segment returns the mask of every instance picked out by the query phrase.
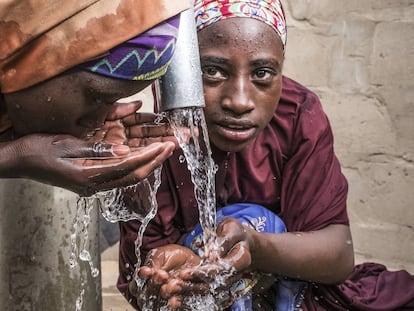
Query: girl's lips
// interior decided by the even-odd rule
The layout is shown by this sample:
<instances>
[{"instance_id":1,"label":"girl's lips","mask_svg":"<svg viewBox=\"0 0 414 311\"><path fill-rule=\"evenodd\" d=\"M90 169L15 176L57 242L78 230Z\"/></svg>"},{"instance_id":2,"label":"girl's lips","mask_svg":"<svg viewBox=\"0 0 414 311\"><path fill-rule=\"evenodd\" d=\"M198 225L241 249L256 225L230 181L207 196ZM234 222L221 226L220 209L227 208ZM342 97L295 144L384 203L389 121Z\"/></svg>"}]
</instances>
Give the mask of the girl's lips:
<instances>
[{"instance_id":1,"label":"girl's lips","mask_svg":"<svg viewBox=\"0 0 414 311\"><path fill-rule=\"evenodd\" d=\"M216 126L218 134L231 141L245 141L250 139L254 137L255 133L255 127L243 127L232 125L227 125L217 124Z\"/></svg>"}]
</instances>

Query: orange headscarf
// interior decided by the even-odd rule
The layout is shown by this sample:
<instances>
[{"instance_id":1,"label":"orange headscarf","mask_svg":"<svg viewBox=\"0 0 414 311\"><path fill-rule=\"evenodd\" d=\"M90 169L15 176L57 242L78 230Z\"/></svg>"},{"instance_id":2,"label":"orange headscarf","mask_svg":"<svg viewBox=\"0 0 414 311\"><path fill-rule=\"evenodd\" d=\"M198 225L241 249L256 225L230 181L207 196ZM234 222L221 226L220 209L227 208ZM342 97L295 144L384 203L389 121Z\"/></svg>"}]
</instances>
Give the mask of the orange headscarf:
<instances>
[{"instance_id":1,"label":"orange headscarf","mask_svg":"<svg viewBox=\"0 0 414 311\"><path fill-rule=\"evenodd\" d=\"M82 0L71 1L50 0L2 0L0 4L0 92L5 93L13 92L33 85L56 75L70 68L105 52L109 49L139 34L166 19L175 15L189 7L189 2L185 0Z\"/></svg>"}]
</instances>

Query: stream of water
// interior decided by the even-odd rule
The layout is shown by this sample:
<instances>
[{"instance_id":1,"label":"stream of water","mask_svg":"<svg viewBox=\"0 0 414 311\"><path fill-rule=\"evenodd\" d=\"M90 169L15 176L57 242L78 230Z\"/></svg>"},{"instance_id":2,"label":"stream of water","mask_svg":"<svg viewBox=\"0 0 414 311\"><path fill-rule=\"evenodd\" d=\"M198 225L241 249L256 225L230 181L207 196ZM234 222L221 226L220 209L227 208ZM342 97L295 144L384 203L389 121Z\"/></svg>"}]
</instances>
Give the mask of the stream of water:
<instances>
[{"instance_id":1,"label":"stream of water","mask_svg":"<svg viewBox=\"0 0 414 311\"><path fill-rule=\"evenodd\" d=\"M214 244L216 227L216 211L215 182L215 174L217 170L216 166L212 158L207 129L202 108L185 108L173 110L169 113L168 118L181 147L184 153L188 168L190 172L194 188L195 197L197 201L199 213L199 220L204 232L204 244Z\"/></svg>"},{"instance_id":2,"label":"stream of water","mask_svg":"<svg viewBox=\"0 0 414 311\"><path fill-rule=\"evenodd\" d=\"M90 270L91 276L96 279L100 273L97 263L95 266L94 260L98 260L96 258L92 258L90 251L90 244L89 233L91 217L91 213L96 205L96 201L93 197L87 198L81 197L77 203L77 208L74 220L72 224L72 231L70 236L71 246L71 251L69 259L69 265L71 269L73 269L78 266L78 260L88 263ZM83 301L88 279L86 273L87 272L80 268L80 276L81 286L79 295L75 303L75 311L81 311L83 308Z\"/></svg>"},{"instance_id":3,"label":"stream of water","mask_svg":"<svg viewBox=\"0 0 414 311\"><path fill-rule=\"evenodd\" d=\"M88 228L91 210L97 203L104 218L111 222L138 220L141 224L135 243L137 261L134 277L139 290L143 289L144 283L138 276L137 272L141 264L140 249L144 232L148 224L157 213L158 205L156 199L157 190L161 182L161 173L162 167L158 167L149 177L134 185L120 189L115 189L97 194L90 198L81 198L78 204L78 210L71 235L72 249L70 264L72 268L76 265L77 258L90 264L91 274L95 277L99 275L99 271L93 264L88 248ZM185 156L181 161L186 161L194 186L194 192L198 206L200 223L203 229L204 257L210 260L220 259L216 257L218 247L215 242L216 238L216 220L215 175L217 168L212 158L207 129L202 108L189 107L171 111L166 115L173 129ZM209 295L188 297L184 302L188 310L207 311L218 310L213 293ZM85 283L83 281L81 291L76 303L76 311L81 311ZM155 298L149 299L142 311L152 310ZM77 236L80 232L82 236L80 250L77 246ZM212 284L210 288L215 289L219 284ZM169 310L166 306L159 310Z\"/></svg>"}]
</instances>

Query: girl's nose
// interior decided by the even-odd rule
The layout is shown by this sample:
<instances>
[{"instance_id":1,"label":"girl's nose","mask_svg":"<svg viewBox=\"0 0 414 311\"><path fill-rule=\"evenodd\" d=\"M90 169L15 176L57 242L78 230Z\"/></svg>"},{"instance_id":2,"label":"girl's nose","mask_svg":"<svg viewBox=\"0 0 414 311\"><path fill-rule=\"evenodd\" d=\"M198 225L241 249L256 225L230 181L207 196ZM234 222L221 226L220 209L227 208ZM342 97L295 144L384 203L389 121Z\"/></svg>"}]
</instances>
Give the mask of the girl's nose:
<instances>
[{"instance_id":1,"label":"girl's nose","mask_svg":"<svg viewBox=\"0 0 414 311\"><path fill-rule=\"evenodd\" d=\"M251 91L251 88L249 84L249 80L240 76L239 78L232 80L234 81L229 81L229 85L226 96L223 100L222 103L223 108L232 112L238 115L246 113L254 109L254 102Z\"/></svg>"}]
</instances>

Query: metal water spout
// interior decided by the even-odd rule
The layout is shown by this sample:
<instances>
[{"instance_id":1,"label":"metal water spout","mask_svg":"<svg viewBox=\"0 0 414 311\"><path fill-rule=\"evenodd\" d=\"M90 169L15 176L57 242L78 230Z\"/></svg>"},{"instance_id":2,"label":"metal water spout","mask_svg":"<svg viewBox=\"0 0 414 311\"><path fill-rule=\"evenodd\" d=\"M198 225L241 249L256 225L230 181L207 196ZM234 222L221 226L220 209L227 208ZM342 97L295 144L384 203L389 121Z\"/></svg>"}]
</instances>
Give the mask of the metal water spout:
<instances>
[{"instance_id":1,"label":"metal water spout","mask_svg":"<svg viewBox=\"0 0 414 311\"><path fill-rule=\"evenodd\" d=\"M205 103L204 100L200 60L197 34L194 16L194 10L191 6L191 8L181 13L180 19L180 23L175 51L173 57L165 75L160 79L160 99L158 102L158 111L163 112L175 109L191 107L204 107Z\"/></svg>"}]
</instances>

